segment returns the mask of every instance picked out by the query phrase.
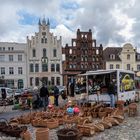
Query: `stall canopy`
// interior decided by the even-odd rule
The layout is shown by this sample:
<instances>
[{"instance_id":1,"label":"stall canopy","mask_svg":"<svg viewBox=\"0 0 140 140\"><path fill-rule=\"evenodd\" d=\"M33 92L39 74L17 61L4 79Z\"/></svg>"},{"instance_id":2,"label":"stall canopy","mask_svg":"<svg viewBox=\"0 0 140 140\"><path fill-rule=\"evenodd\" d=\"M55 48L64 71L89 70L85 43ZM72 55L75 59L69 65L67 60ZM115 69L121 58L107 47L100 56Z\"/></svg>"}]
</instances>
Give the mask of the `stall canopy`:
<instances>
[{"instance_id":1,"label":"stall canopy","mask_svg":"<svg viewBox=\"0 0 140 140\"><path fill-rule=\"evenodd\" d=\"M79 74L78 76L83 76L94 75L98 75L112 73L117 71L115 70L98 70L96 71L89 71L83 74Z\"/></svg>"}]
</instances>

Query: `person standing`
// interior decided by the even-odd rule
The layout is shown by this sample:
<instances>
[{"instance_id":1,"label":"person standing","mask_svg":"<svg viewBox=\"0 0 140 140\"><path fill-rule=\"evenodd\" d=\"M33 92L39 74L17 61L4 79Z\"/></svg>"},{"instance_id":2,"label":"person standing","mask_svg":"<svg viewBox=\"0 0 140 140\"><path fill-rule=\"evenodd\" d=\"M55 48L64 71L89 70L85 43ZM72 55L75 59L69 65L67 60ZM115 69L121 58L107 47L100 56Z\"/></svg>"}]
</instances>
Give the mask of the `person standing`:
<instances>
[{"instance_id":1,"label":"person standing","mask_svg":"<svg viewBox=\"0 0 140 140\"><path fill-rule=\"evenodd\" d=\"M59 94L59 90L57 86L54 86L54 102L55 106L56 106L60 105L58 103Z\"/></svg>"},{"instance_id":2,"label":"person standing","mask_svg":"<svg viewBox=\"0 0 140 140\"><path fill-rule=\"evenodd\" d=\"M108 88L108 93L110 97L111 102L110 103L110 107L114 108L115 106L115 93L116 89L115 91L115 85L113 81L114 80L112 80L109 85Z\"/></svg>"},{"instance_id":3,"label":"person standing","mask_svg":"<svg viewBox=\"0 0 140 140\"><path fill-rule=\"evenodd\" d=\"M47 87L45 85L44 83L40 90L40 96L43 104L44 110L45 112L46 110L46 106L48 106L48 101L49 93Z\"/></svg>"}]
</instances>

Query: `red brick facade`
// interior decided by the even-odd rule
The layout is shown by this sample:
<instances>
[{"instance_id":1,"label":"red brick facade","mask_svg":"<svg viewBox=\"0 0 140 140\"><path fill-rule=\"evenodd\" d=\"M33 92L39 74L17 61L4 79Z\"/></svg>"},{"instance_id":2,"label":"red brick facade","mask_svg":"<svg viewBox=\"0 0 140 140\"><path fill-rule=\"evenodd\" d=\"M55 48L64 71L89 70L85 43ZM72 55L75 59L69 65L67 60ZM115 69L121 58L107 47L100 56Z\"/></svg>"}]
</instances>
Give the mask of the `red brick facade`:
<instances>
[{"instance_id":1,"label":"red brick facade","mask_svg":"<svg viewBox=\"0 0 140 140\"><path fill-rule=\"evenodd\" d=\"M64 84L65 86L68 82L68 78L73 79L76 77L74 76L80 73L83 73L87 71L92 70L103 69L103 48L101 43L100 46L97 46L96 44L96 40L94 39L93 41L92 37L92 33L90 29L88 32L81 32L79 28L77 31L77 35L76 39L72 39L72 46L68 46L68 44L66 44L65 48L62 49L62 53L65 54L65 60L63 63L63 76Z\"/></svg>"}]
</instances>

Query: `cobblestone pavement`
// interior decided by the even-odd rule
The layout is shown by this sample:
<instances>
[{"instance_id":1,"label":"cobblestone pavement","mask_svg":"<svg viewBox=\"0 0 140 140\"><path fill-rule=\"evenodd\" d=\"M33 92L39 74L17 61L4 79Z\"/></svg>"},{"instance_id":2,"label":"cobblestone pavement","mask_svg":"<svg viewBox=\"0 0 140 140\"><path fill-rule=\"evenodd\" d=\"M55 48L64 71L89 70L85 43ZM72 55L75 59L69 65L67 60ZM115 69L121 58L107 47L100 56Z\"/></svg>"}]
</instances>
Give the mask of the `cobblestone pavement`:
<instances>
[{"instance_id":1,"label":"cobblestone pavement","mask_svg":"<svg viewBox=\"0 0 140 140\"><path fill-rule=\"evenodd\" d=\"M114 126L110 129L106 129L104 132L96 133L91 137L83 137L82 140L140 140L140 114L139 112L138 115L135 117L128 117L127 113L125 119L125 120L122 124L118 126ZM15 116L20 115L27 112L27 111L25 112L17 110L11 110L11 107L9 107L7 111L1 114L0 113L0 118L6 118L8 119ZM62 127L61 125L58 129L56 129L50 130L50 140L58 140L56 133L56 131ZM35 133L36 128L29 125L29 129L32 135L32 140L35 140ZM21 140L15 138L5 137L4 135L0 134L0 140ZM138 104L138 109L140 113L140 111L140 104Z\"/></svg>"}]
</instances>

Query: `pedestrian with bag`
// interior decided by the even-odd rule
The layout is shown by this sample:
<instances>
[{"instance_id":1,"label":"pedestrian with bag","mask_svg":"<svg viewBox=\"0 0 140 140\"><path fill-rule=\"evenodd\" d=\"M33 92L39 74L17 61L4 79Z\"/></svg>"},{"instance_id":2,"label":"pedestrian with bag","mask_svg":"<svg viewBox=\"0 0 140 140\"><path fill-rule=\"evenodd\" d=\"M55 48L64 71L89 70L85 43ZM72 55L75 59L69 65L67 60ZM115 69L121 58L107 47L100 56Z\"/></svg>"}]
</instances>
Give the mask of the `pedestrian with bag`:
<instances>
[{"instance_id":1,"label":"pedestrian with bag","mask_svg":"<svg viewBox=\"0 0 140 140\"><path fill-rule=\"evenodd\" d=\"M44 110L45 112L47 107L48 105L49 100L48 102L49 94L47 86L44 85L46 84L43 84L40 90L40 98L41 98Z\"/></svg>"}]
</instances>

